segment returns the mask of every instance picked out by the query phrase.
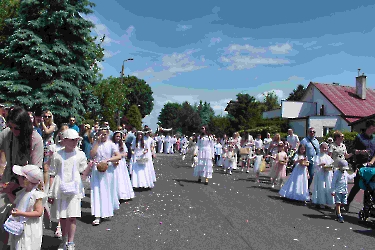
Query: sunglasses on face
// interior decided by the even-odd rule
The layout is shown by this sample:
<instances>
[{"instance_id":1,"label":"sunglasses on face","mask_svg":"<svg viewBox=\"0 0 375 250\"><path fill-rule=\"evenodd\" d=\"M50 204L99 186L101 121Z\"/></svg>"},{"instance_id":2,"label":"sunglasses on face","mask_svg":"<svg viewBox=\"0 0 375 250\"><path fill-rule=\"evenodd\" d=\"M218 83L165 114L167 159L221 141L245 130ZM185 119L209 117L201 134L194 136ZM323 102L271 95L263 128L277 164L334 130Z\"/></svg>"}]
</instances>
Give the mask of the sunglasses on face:
<instances>
[{"instance_id":1,"label":"sunglasses on face","mask_svg":"<svg viewBox=\"0 0 375 250\"><path fill-rule=\"evenodd\" d=\"M310 131L310 133L316 133L316 131Z\"/></svg>"},{"instance_id":2,"label":"sunglasses on face","mask_svg":"<svg viewBox=\"0 0 375 250\"><path fill-rule=\"evenodd\" d=\"M45 115L44 118L51 118L53 116Z\"/></svg>"}]
</instances>

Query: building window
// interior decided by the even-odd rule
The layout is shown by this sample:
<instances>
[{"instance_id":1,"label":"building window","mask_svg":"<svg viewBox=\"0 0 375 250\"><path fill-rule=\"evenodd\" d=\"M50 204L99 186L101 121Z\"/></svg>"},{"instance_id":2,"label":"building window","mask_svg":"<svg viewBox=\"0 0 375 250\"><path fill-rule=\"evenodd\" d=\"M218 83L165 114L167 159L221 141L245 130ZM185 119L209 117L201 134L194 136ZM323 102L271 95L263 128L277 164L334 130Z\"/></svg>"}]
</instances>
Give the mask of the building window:
<instances>
[{"instance_id":1,"label":"building window","mask_svg":"<svg viewBox=\"0 0 375 250\"><path fill-rule=\"evenodd\" d=\"M323 127L323 136L327 136L325 135L329 134L329 132L334 130L334 127Z\"/></svg>"},{"instance_id":2,"label":"building window","mask_svg":"<svg viewBox=\"0 0 375 250\"><path fill-rule=\"evenodd\" d=\"M324 110L325 111L324 109L324 105L322 105L320 109L320 116L324 116L325 114Z\"/></svg>"}]
</instances>

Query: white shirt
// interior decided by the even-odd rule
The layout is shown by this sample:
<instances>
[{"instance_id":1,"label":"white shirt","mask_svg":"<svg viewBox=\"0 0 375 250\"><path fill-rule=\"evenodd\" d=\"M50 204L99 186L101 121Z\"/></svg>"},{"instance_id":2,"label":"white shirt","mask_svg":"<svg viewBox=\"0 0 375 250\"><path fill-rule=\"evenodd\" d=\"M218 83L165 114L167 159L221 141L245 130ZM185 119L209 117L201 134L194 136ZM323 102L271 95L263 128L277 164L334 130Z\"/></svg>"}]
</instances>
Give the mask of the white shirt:
<instances>
[{"instance_id":1,"label":"white shirt","mask_svg":"<svg viewBox=\"0 0 375 250\"><path fill-rule=\"evenodd\" d=\"M254 144L256 149L262 149L263 145L263 141L262 140L257 138L256 140L255 138Z\"/></svg>"},{"instance_id":2,"label":"white shirt","mask_svg":"<svg viewBox=\"0 0 375 250\"><path fill-rule=\"evenodd\" d=\"M294 134L290 135L287 136L287 141L290 145L292 149L296 148L297 147L297 143L299 143L300 142L298 136Z\"/></svg>"},{"instance_id":3,"label":"white shirt","mask_svg":"<svg viewBox=\"0 0 375 250\"><path fill-rule=\"evenodd\" d=\"M272 138L265 138L263 142L264 142L264 148L267 149L269 148L271 141L272 143Z\"/></svg>"}]
</instances>

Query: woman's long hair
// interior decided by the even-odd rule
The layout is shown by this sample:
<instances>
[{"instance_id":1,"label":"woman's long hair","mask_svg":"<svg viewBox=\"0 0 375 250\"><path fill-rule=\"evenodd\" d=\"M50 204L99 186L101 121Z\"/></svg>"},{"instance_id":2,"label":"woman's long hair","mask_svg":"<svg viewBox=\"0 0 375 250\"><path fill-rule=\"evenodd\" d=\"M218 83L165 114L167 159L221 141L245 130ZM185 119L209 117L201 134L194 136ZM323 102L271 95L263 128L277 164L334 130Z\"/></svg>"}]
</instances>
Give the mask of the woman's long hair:
<instances>
[{"instance_id":1,"label":"woman's long hair","mask_svg":"<svg viewBox=\"0 0 375 250\"><path fill-rule=\"evenodd\" d=\"M141 140L140 138L141 142L140 140L141 144L141 148L144 148L144 134L139 132L137 132L136 137L136 145L135 146L137 147L139 140L138 135L141 134L142 136Z\"/></svg>"},{"instance_id":2,"label":"woman's long hair","mask_svg":"<svg viewBox=\"0 0 375 250\"><path fill-rule=\"evenodd\" d=\"M114 143L119 145L119 151L122 152L124 151L123 135L123 134L119 132L115 132L112 137L112 140ZM116 134L120 134L121 136L121 138L119 142L116 142L115 139Z\"/></svg>"},{"instance_id":3,"label":"woman's long hair","mask_svg":"<svg viewBox=\"0 0 375 250\"><path fill-rule=\"evenodd\" d=\"M29 115L27 111L21 107L17 106L16 106L12 108L11 108L8 115L7 120L7 121L12 123L19 127L20 131L20 135L18 137L20 147L19 150L19 154L26 155L24 156L30 155L32 146L32 142L33 126Z\"/></svg>"}]
</instances>

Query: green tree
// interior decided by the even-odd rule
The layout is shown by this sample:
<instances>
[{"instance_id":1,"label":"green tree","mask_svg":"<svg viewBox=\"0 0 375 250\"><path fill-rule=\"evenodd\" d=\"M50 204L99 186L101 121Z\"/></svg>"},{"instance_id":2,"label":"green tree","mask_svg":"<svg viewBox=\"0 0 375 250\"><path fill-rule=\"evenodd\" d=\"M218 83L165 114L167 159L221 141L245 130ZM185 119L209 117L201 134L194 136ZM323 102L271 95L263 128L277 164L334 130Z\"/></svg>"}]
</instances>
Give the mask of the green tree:
<instances>
[{"instance_id":1,"label":"green tree","mask_svg":"<svg viewBox=\"0 0 375 250\"><path fill-rule=\"evenodd\" d=\"M129 101L128 105L125 105L125 110L129 109L130 105L134 105L133 104L137 105L141 113L142 117L143 118L151 113L152 110L154 105L153 100L154 102L153 93L151 88L143 79L139 79L135 76L125 77L124 82L129 89L130 90L127 95L127 97Z\"/></svg>"},{"instance_id":2,"label":"green tree","mask_svg":"<svg viewBox=\"0 0 375 250\"><path fill-rule=\"evenodd\" d=\"M11 32L7 26L5 22L6 19L13 18L17 16L18 11L20 3L20 0L0 0L0 48L2 48L2 43L6 40L7 36L11 34Z\"/></svg>"},{"instance_id":3,"label":"green tree","mask_svg":"<svg viewBox=\"0 0 375 250\"><path fill-rule=\"evenodd\" d=\"M128 104L128 101L126 97L129 90L126 85L121 83L121 78L116 78L110 77L101 81L101 83L96 86L95 85L94 94L97 98L102 106L101 110L102 110L101 114L104 120L109 122L111 128L115 128L120 124L117 124L115 118L119 119L123 110L124 105Z\"/></svg>"},{"instance_id":4,"label":"green tree","mask_svg":"<svg viewBox=\"0 0 375 250\"><path fill-rule=\"evenodd\" d=\"M158 117L158 123L161 127L166 128L170 128L177 129L180 127L179 124L179 113L181 109L181 105L178 103L169 103L169 102L164 105Z\"/></svg>"},{"instance_id":5,"label":"green tree","mask_svg":"<svg viewBox=\"0 0 375 250\"><path fill-rule=\"evenodd\" d=\"M179 111L178 118L178 125L182 134L191 134L192 132L199 131L198 129L201 124L201 119L199 115L190 104L186 101L182 103L181 108Z\"/></svg>"},{"instance_id":6,"label":"green tree","mask_svg":"<svg viewBox=\"0 0 375 250\"><path fill-rule=\"evenodd\" d=\"M128 119L129 124L133 127L134 127L138 130L141 130L142 128L142 117L140 112L137 106L138 105L132 105L129 109L126 115L126 116Z\"/></svg>"},{"instance_id":7,"label":"green tree","mask_svg":"<svg viewBox=\"0 0 375 250\"><path fill-rule=\"evenodd\" d=\"M87 0L70 0L48 1L26 0L20 2L18 16L6 21L15 32L8 38L3 49L0 49L0 57L4 63L0 71L0 102L9 102L33 109L39 108L52 110L56 119L69 117L71 115L80 116L97 107L97 102L92 100L85 102L86 98L93 92L91 85L95 85L97 80L97 62L102 61L102 52L94 42L94 38L90 34L94 24L83 18L80 14L89 14L94 4Z\"/></svg>"},{"instance_id":8,"label":"green tree","mask_svg":"<svg viewBox=\"0 0 375 250\"><path fill-rule=\"evenodd\" d=\"M201 119L201 124L199 125L207 125L209 122L211 117L215 115L214 110L211 108L210 103L205 102L203 103L201 99L199 105L197 105L196 109Z\"/></svg>"},{"instance_id":9,"label":"green tree","mask_svg":"<svg viewBox=\"0 0 375 250\"><path fill-rule=\"evenodd\" d=\"M261 104L253 97L248 94L244 94L240 93L237 96L237 100L233 101L233 100L228 103L226 109L225 109L228 113L228 115L231 120L231 125L236 131L243 130L254 127L259 120L262 119L262 113Z\"/></svg>"},{"instance_id":10,"label":"green tree","mask_svg":"<svg viewBox=\"0 0 375 250\"><path fill-rule=\"evenodd\" d=\"M261 106L263 111L268 111L280 108L279 101L279 99L277 95L272 91L273 92L269 92L266 94L264 94L264 99Z\"/></svg>"},{"instance_id":11,"label":"green tree","mask_svg":"<svg viewBox=\"0 0 375 250\"><path fill-rule=\"evenodd\" d=\"M229 118L225 116L212 116L208 124L209 129L212 134L215 134L216 137L218 137L222 138L224 134L228 134L230 135L234 133L235 132L231 127L231 122Z\"/></svg>"},{"instance_id":12,"label":"green tree","mask_svg":"<svg viewBox=\"0 0 375 250\"><path fill-rule=\"evenodd\" d=\"M291 92L286 100L289 101L301 101L301 99L304 95L306 91L306 89L303 85L299 84L301 85L298 85L296 89L295 89Z\"/></svg>"}]
</instances>

